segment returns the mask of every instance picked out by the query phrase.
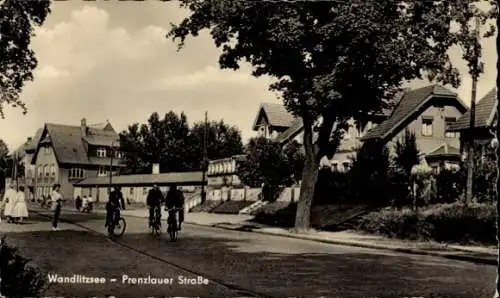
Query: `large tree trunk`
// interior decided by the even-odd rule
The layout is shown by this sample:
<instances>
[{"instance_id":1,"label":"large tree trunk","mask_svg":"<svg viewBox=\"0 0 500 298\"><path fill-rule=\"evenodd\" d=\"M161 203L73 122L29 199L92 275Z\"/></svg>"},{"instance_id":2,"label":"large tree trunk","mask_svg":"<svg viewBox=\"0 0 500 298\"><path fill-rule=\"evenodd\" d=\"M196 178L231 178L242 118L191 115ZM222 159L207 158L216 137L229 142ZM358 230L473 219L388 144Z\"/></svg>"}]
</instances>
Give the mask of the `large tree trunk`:
<instances>
[{"instance_id":1,"label":"large tree trunk","mask_svg":"<svg viewBox=\"0 0 500 298\"><path fill-rule=\"evenodd\" d=\"M310 227L310 220L311 210L314 194L319 169L319 165L317 159L317 151L313 142L313 134L312 127L304 121L304 141L305 157L304 166L302 174L302 183L300 189L300 197L297 206L295 225L295 229L297 233L306 232Z\"/></svg>"}]
</instances>

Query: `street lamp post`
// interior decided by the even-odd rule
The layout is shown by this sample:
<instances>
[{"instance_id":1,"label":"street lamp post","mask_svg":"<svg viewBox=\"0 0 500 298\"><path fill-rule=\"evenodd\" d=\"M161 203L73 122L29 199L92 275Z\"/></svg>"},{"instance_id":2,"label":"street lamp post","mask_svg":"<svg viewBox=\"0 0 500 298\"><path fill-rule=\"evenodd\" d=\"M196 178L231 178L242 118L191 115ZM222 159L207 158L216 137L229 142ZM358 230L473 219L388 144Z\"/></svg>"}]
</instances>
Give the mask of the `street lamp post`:
<instances>
[{"instance_id":1,"label":"street lamp post","mask_svg":"<svg viewBox=\"0 0 500 298\"><path fill-rule=\"evenodd\" d=\"M113 168L113 159L115 152L116 152L114 148L115 142L114 140L111 144L110 164L109 179L109 184L108 193L111 193L112 187Z\"/></svg>"}]
</instances>

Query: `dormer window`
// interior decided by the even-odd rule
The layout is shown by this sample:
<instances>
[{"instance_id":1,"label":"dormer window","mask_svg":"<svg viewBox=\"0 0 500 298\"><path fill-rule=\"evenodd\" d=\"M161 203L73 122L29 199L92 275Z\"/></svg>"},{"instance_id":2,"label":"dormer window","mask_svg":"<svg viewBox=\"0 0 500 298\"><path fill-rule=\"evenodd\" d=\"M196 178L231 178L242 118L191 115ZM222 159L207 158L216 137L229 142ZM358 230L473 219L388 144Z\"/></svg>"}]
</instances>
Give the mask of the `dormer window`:
<instances>
[{"instance_id":1,"label":"dormer window","mask_svg":"<svg viewBox=\"0 0 500 298\"><path fill-rule=\"evenodd\" d=\"M101 147L97 149L97 157L106 157L106 149Z\"/></svg>"}]
</instances>

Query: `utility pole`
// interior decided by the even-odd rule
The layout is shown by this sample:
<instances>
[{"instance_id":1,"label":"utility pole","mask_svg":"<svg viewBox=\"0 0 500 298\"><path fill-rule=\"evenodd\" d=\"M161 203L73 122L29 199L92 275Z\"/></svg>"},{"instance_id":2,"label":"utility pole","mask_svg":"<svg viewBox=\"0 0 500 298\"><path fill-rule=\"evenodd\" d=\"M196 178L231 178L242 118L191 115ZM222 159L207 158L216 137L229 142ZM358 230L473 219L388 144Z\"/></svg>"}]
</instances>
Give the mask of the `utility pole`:
<instances>
[{"instance_id":1,"label":"utility pole","mask_svg":"<svg viewBox=\"0 0 500 298\"><path fill-rule=\"evenodd\" d=\"M112 188L112 182L113 172L112 174L113 166L113 157L115 153L114 146L114 140L111 145L110 162L109 180L109 186L108 193L111 194Z\"/></svg>"},{"instance_id":2,"label":"utility pole","mask_svg":"<svg viewBox=\"0 0 500 298\"><path fill-rule=\"evenodd\" d=\"M472 201L473 195L473 189L474 167L475 167L474 160L474 145L475 141L474 136L476 105L477 82L479 75L479 48L478 44L480 41L480 21L478 17L476 17L475 27L476 43L474 48L471 73L472 79L471 104L470 113L470 121L469 125L468 138L469 143L468 152L467 172L466 193L466 198L465 202L468 203Z\"/></svg>"},{"instance_id":3,"label":"utility pole","mask_svg":"<svg viewBox=\"0 0 500 298\"><path fill-rule=\"evenodd\" d=\"M204 127L203 138L203 147L202 168L202 182L201 197L201 201L203 204L206 200L206 192L205 185L207 180L206 177L207 170L208 166L207 153L207 140L208 120L208 113L206 110L205 113Z\"/></svg>"}]
</instances>

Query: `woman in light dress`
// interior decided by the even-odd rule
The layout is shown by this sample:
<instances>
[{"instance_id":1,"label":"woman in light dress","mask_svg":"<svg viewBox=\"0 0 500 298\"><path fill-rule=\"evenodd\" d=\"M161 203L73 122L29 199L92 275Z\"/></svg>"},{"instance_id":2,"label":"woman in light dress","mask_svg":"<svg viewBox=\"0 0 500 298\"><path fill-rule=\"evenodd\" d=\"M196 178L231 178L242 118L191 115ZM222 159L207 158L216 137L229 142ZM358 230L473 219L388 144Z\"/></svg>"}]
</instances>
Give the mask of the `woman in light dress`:
<instances>
[{"instance_id":1,"label":"woman in light dress","mask_svg":"<svg viewBox=\"0 0 500 298\"><path fill-rule=\"evenodd\" d=\"M16 223L22 223L24 218L28 218L29 215L27 206L25 194L24 190L25 190L24 186L20 186L18 191L15 197L12 208L12 212L11 216L15 219Z\"/></svg>"},{"instance_id":2,"label":"woman in light dress","mask_svg":"<svg viewBox=\"0 0 500 298\"><path fill-rule=\"evenodd\" d=\"M14 183L10 183L9 187L5 192L4 197L2 202L4 209L4 215L6 218L9 223L11 220L13 208L13 203L15 200L17 194Z\"/></svg>"}]
</instances>

